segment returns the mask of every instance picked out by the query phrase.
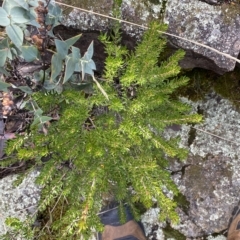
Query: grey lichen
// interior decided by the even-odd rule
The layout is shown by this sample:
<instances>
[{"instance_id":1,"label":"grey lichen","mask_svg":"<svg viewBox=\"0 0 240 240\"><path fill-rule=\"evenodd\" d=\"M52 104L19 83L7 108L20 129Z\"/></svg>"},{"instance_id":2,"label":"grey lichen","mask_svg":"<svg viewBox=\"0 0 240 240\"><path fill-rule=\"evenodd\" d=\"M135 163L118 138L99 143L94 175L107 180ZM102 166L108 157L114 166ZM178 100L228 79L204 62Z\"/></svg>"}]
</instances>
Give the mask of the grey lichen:
<instances>
[{"instance_id":1,"label":"grey lichen","mask_svg":"<svg viewBox=\"0 0 240 240\"><path fill-rule=\"evenodd\" d=\"M5 219L9 216L18 218L22 221L26 219L26 217L30 216L35 213L40 196L40 188L35 185L34 182L39 173L38 171L34 171L27 175L27 176L19 186L15 187L13 185L14 181L17 179L17 175L10 175L0 180L0 234L6 233L8 228L5 224Z\"/></svg>"},{"instance_id":2,"label":"grey lichen","mask_svg":"<svg viewBox=\"0 0 240 240\"><path fill-rule=\"evenodd\" d=\"M218 94L211 92L202 100L195 102L190 101L186 98L181 98L183 102L189 103L192 107L192 112L198 112L199 108L203 110L204 118L203 122L194 126L196 130L196 135L190 146L188 146L188 134L191 128L189 125L184 125L177 132L168 127L165 135L167 138L179 135L181 139L180 146L189 148L189 156L185 164L189 164L185 171L185 174L181 176L172 176L179 189L187 198L190 204L187 214L179 209L179 213L181 220L181 224L173 227L181 231L185 236L194 237L198 237L216 232L220 232L227 228L228 221L231 215L231 211L240 198L238 194L240 187L240 169L239 165L240 161L239 157L240 153L239 147L240 143L238 140L240 136L240 114L229 100L224 99ZM209 239L215 239L210 236Z\"/></svg>"},{"instance_id":3,"label":"grey lichen","mask_svg":"<svg viewBox=\"0 0 240 240\"><path fill-rule=\"evenodd\" d=\"M201 1L191 0L183 0L180 2L176 0L168 0L165 15L165 23L169 24L169 32L176 35L204 44L228 54L237 57L240 49L240 46L236 45L234 49L232 47L239 38L239 25L240 19L239 14L234 14L231 6L224 4L221 6L214 6ZM210 50L186 41L171 38L172 44L187 50L191 49L195 52L207 57L216 63L215 64L224 69L232 70L235 66L235 61L228 59L224 56L217 54ZM226 19L230 19L227 22Z\"/></svg>"},{"instance_id":4,"label":"grey lichen","mask_svg":"<svg viewBox=\"0 0 240 240\"><path fill-rule=\"evenodd\" d=\"M141 25L148 26L151 20L158 19L162 16L163 11L162 10L164 1L160 0L152 2L145 0L138 1L130 0L123 0L121 7L121 16L123 20L129 21ZM112 20L105 17L98 16L92 13L87 13L77 9L74 9L69 13L65 15L62 22L65 26L69 26L83 30L98 30L103 31L111 28ZM107 16L112 16L112 11L113 1L100 0L97 4L94 4L90 1L85 1L80 4L81 8L91 10L95 12L100 13ZM130 35L133 36L138 37L142 35L143 29L129 24L122 23L122 29ZM80 5L78 4L73 5L74 1L69 0L68 3L77 7Z\"/></svg>"}]
</instances>

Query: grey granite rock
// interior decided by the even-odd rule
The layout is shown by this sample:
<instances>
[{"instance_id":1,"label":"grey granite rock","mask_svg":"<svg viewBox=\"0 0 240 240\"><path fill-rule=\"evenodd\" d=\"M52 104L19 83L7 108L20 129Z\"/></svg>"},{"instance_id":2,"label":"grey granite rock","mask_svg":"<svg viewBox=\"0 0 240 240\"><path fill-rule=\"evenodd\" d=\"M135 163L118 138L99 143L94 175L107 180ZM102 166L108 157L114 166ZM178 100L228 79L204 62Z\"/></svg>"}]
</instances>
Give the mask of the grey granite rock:
<instances>
[{"instance_id":1,"label":"grey granite rock","mask_svg":"<svg viewBox=\"0 0 240 240\"><path fill-rule=\"evenodd\" d=\"M182 140L179 146L184 146L189 148L190 152L188 159L181 165L177 166L180 170L185 164L185 172L179 175L173 175L173 178L181 193L185 195L190 204L187 212L182 211L182 209L177 209L181 218L181 224L172 227L177 229L189 238L196 238L227 230L228 222L233 208L239 200L240 182L240 169L239 165L240 161L240 152L239 148L240 144L239 138L240 134L240 114L232 104L227 100L214 93L210 93L204 100L196 102L192 102L184 98L181 100L191 104L193 108L193 112L197 112L199 108L203 111L205 120L200 124L193 126L197 129L194 141L188 147L188 141L190 126L184 125L181 130L176 132L169 128L166 132L166 137L181 135ZM176 164L171 169L176 172Z\"/></svg>"},{"instance_id":2,"label":"grey granite rock","mask_svg":"<svg viewBox=\"0 0 240 240\"><path fill-rule=\"evenodd\" d=\"M27 176L23 181L17 188L13 186L14 181L17 179L17 175L10 175L0 180L0 235L6 233L8 228L5 224L5 219L10 216L18 218L21 220L25 220L27 216L33 215L36 210L37 204L40 197L40 190L34 183L35 179L39 172L34 171L27 175Z\"/></svg>"},{"instance_id":3,"label":"grey granite rock","mask_svg":"<svg viewBox=\"0 0 240 240\"><path fill-rule=\"evenodd\" d=\"M184 0L180 1L176 0L168 0L167 3L165 15L165 21L169 26L168 32L207 45L220 51L231 55L237 58L240 48L240 17L238 13L239 5L224 4L216 6L211 5L204 2L193 0ZM184 68L189 68L198 67L212 70L221 74L225 72L233 70L235 66L235 61L227 58L203 47L175 38L169 38L170 42L176 47L185 49L187 52L186 58L181 63Z\"/></svg>"},{"instance_id":4,"label":"grey granite rock","mask_svg":"<svg viewBox=\"0 0 240 240\"><path fill-rule=\"evenodd\" d=\"M168 0L166 6L164 1L150 1L142 0L138 1L132 0L123 0L121 8L122 19L145 26L149 25L150 21L155 20L163 21L169 25L168 32L209 46L234 57L238 56L240 49L240 18L239 13L240 7L239 3L234 5L225 3L219 4L214 0L209 1L191 0ZM171 47L176 48L183 48L186 52L186 56L181 62L181 66L186 69L198 67L212 70L220 74L234 69L236 61L228 58L210 50L192 43L175 38L169 37L171 43ZM104 17L74 9L70 14L65 15L63 22L64 25L76 28L82 30L107 30L112 26L113 21ZM112 16L112 5L113 1L109 0L101 0L93 4L90 0L80 4L81 7L107 16ZM122 29L132 36L141 36L143 31L142 27L137 27L133 25L122 22ZM69 0L68 3L78 7L79 4L73 3Z\"/></svg>"}]
</instances>

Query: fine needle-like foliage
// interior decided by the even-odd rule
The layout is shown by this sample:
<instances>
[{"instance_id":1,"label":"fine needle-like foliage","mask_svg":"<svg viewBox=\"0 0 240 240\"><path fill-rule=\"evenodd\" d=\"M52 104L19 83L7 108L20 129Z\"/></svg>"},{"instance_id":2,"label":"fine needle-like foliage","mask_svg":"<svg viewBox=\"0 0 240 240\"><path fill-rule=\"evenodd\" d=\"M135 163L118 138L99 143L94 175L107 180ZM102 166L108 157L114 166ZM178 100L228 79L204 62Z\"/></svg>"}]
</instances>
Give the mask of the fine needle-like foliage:
<instances>
[{"instance_id":1,"label":"fine needle-like foliage","mask_svg":"<svg viewBox=\"0 0 240 240\"><path fill-rule=\"evenodd\" d=\"M32 127L30 134L17 138L8 144L8 153L14 152L18 160L25 161L33 158L41 173L35 182L43 187L39 208L40 212L48 212L51 217L55 208L59 211L58 218L53 218L47 222L47 226L41 226L42 232L36 227L37 239L77 239L83 234L85 240L93 229L102 230L98 214L106 201L111 195L121 205L125 203L129 204L135 216L138 217L137 202L149 209L155 202L161 208L160 217L177 223L178 217L175 211L176 203L165 195L166 189L174 194L178 193L177 189L170 177L170 173L166 170L168 163L165 156L176 157L183 160L186 156L186 150L179 148L177 144L177 139L166 140L163 135L164 129L168 126L174 124L192 123L201 121L201 115L189 114L190 107L176 100L171 98L171 94L179 87L187 84L188 79L184 77L176 77L180 70L177 62L184 56L184 52L180 50L165 61L158 63L158 59L167 41L159 36L158 30L166 30L165 26L160 26L154 22L144 36L142 42L138 45L133 53L128 52L124 47L120 46L120 34L117 30L111 39L104 35L100 38L105 45L108 56L106 60L105 73L99 82L107 95L107 98L98 86L93 84L93 90L87 93L75 87L66 86L61 94L51 94L45 95L41 92L35 93L31 96L38 104L45 114L59 115L59 120L52 120L47 129L47 134L40 133L38 127ZM43 233L47 228L47 234Z\"/></svg>"}]
</instances>

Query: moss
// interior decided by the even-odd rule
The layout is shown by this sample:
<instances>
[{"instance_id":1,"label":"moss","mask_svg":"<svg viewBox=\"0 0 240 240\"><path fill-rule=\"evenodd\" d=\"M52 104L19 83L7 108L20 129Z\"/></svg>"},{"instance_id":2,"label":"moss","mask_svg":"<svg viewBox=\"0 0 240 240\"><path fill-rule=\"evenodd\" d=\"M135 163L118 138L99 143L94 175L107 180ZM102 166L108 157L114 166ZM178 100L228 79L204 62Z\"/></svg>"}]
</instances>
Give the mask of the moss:
<instances>
[{"instance_id":1,"label":"moss","mask_svg":"<svg viewBox=\"0 0 240 240\"><path fill-rule=\"evenodd\" d=\"M159 0L148 0L150 3L155 4L159 4Z\"/></svg>"},{"instance_id":2,"label":"moss","mask_svg":"<svg viewBox=\"0 0 240 240\"><path fill-rule=\"evenodd\" d=\"M188 146L190 146L192 144L196 137L196 129L192 128L191 128L189 132L188 141Z\"/></svg>"},{"instance_id":3,"label":"moss","mask_svg":"<svg viewBox=\"0 0 240 240\"><path fill-rule=\"evenodd\" d=\"M162 5L161 14L163 18L166 10L167 0L164 0L162 1Z\"/></svg>"},{"instance_id":4,"label":"moss","mask_svg":"<svg viewBox=\"0 0 240 240\"><path fill-rule=\"evenodd\" d=\"M163 231L166 239L171 238L177 239L180 240L185 240L186 238L183 234L176 230L171 227L169 223L168 222L165 228L163 228Z\"/></svg>"},{"instance_id":5,"label":"moss","mask_svg":"<svg viewBox=\"0 0 240 240\"><path fill-rule=\"evenodd\" d=\"M177 96L183 96L187 97L191 100L193 101L197 101L203 99L206 94L210 91L212 90L215 79L219 77L217 74L209 70L202 69L198 68L194 68L193 70L188 70L182 71L182 74L188 77L189 79L189 84L186 86L178 89L176 93Z\"/></svg>"},{"instance_id":6,"label":"moss","mask_svg":"<svg viewBox=\"0 0 240 240\"><path fill-rule=\"evenodd\" d=\"M234 71L226 73L221 76L209 70L207 70L196 68L192 70L186 71L186 70L181 72L190 79L188 85L178 89L174 96L184 96L188 98L193 101L203 100L207 94L213 90L224 98L229 100L236 107L239 112L240 110L240 70L237 66ZM199 110L198 114L202 114L201 110Z\"/></svg>"},{"instance_id":7,"label":"moss","mask_svg":"<svg viewBox=\"0 0 240 240\"><path fill-rule=\"evenodd\" d=\"M39 240L50 240L57 239L57 236L60 234L58 230L54 230L51 226L52 222L59 221L61 220L63 214L66 212L67 208L67 201L62 197L58 197L60 198L55 200L45 211L40 214L38 214L36 222L38 223L39 227L36 229L35 234L35 238ZM74 237L70 238L73 239L78 239L80 238Z\"/></svg>"},{"instance_id":8,"label":"moss","mask_svg":"<svg viewBox=\"0 0 240 240\"><path fill-rule=\"evenodd\" d=\"M233 3L233 2L229 4L223 4L221 5L221 9L223 16L223 20L225 24L229 24L229 25L235 22L236 21L236 17L239 16L240 12L240 6L239 1L235 3Z\"/></svg>"},{"instance_id":9,"label":"moss","mask_svg":"<svg viewBox=\"0 0 240 240\"><path fill-rule=\"evenodd\" d=\"M191 189L192 189L191 194L192 198L199 199L204 198L204 196L211 196L211 195L215 189L215 184L214 186L213 181L220 182L225 176L230 182L232 177L232 173L231 166L228 164L223 162L219 163L219 161L222 161L221 158L215 157L213 159L213 156L209 154L209 155L204 158L203 158L199 156L192 156L192 157L191 161L194 162L194 165L190 165L185 173L185 184L186 188ZM198 163L203 163L204 161L204 165L200 164ZM218 159L218 163L214 163L217 161Z\"/></svg>"},{"instance_id":10,"label":"moss","mask_svg":"<svg viewBox=\"0 0 240 240\"><path fill-rule=\"evenodd\" d=\"M240 109L240 69L238 68L237 68L232 72L230 72L225 74L217 79L218 80L214 82L214 87L215 91L223 97L227 99L233 103L239 111Z\"/></svg>"},{"instance_id":11,"label":"moss","mask_svg":"<svg viewBox=\"0 0 240 240\"><path fill-rule=\"evenodd\" d=\"M174 201L176 202L178 207L180 207L186 214L188 211L190 203L189 202L183 194L180 193L174 197Z\"/></svg>"}]
</instances>

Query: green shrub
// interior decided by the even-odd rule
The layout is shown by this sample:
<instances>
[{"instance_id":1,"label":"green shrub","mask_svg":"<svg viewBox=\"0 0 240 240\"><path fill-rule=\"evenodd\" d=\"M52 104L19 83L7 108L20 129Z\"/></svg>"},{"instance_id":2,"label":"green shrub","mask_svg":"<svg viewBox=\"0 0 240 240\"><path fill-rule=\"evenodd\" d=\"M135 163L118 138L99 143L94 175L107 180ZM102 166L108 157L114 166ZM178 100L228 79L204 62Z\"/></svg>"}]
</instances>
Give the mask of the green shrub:
<instances>
[{"instance_id":1,"label":"green shrub","mask_svg":"<svg viewBox=\"0 0 240 240\"><path fill-rule=\"evenodd\" d=\"M105 72L101 79L95 79L93 72L95 65L91 59L93 52L93 45L90 46L86 54L81 57L77 48L72 46L79 36L65 41L55 40L56 47L49 70L43 73L35 73L35 77L39 77L42 88L38 91L30 91L30 96L26 102L31 106L35 116L35 122L31 127L31 131L8 143L7 152L10 155L14 153L14 158L1 162L6 165L15 161L26 161L32 158L36 163L31 167L40 169L40 175L35 182L43 187L38 208L39 212L49 212L49 219L47 225L34 229L38 239L74 239L83 234L86 240L93 229L99 231L103 228L97 214L111 197L120 204L120 213L124 202L130 206L136 218L140 216L135 204L140 204L147 208L152 206L154 201L161 209L160 220L167 219L176 223L178 219L175 209L176 203L165 195L165 190L171 191L176 195L178 191L172 180L167 169L168 163L166 156L184 159L187 153L185 149L178 148L178 139L165 140L163 133L165 128L173 124L181 124L201 121L201 116L189 113L191 108L170 96L179 87L187 84L188 79L184 77L176 77L180 70L177 62L184 56L184 52L180 50L163 62L158 63L158 58L165 46L166 40L160 37L158 31L167 29L154 22L144 35L134 52L130 52L119 44L121 37L119 30L119 26L115 25L115 34L110 38L106 35L100 36L108 55L105 64Z\"/></svg>"}]
</instances>

